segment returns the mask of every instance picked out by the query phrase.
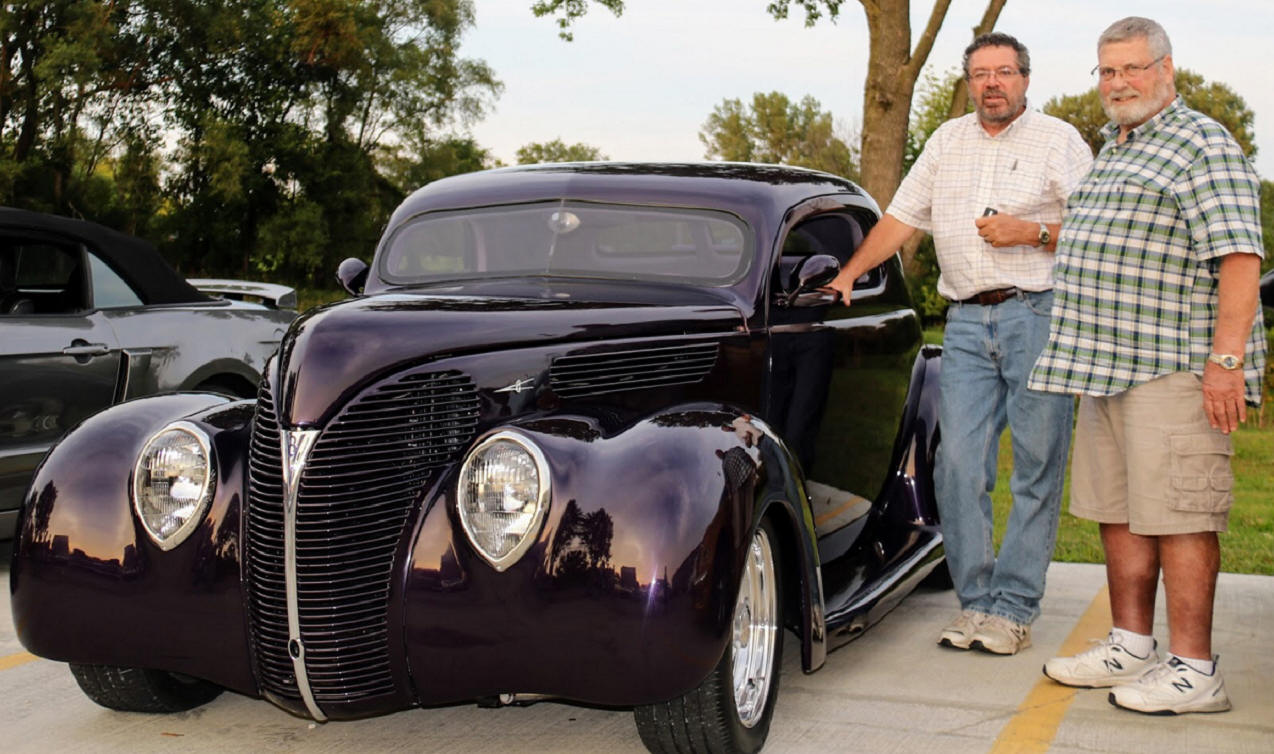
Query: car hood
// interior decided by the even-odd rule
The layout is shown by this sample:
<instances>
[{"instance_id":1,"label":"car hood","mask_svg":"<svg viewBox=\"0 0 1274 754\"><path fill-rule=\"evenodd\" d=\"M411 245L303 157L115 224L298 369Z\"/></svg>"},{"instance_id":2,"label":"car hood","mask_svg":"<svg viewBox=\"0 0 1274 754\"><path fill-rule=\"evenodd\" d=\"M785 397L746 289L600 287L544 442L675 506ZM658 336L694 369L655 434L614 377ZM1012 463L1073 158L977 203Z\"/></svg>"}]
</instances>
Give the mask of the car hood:
<instances>
[{"instance_id":1,"label":"car hood","mask_svg":"<svg viewBox=\"0 0 1274 754\"><path fill-rule=\"evenodd\" d=\"M705 295L700 303L659 304L654 302L515 298L484 296L384 294L314 310L298 319L280 348L281 391L277 393L281 419L295 427L321 427L335 410L368 383L405 368L437 360L485 352L611 340L722 334L746 330L745 318L736 307Z\"/></svg>"}]
</instances>

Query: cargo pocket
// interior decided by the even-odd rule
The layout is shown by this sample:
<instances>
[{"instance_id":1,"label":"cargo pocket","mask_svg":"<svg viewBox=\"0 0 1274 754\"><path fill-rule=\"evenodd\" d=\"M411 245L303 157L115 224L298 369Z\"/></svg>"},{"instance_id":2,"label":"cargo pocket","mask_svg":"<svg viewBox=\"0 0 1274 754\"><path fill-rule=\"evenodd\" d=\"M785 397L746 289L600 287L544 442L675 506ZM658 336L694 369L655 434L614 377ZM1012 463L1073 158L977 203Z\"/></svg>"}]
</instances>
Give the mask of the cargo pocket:
<instances>
[{"instance_id":1,"label":"cargo pocket","mask_svg":"<svg viewBox=\"0 0 1274 754\"><path fill-rule=\"evenodd\" d=\"M1229 461L1233 451L1229 436L1215 432L1197 432L1169 435L1171 473L1171 498L1168 504L1175 510L1210 513L1223 513L1229 510L1233 500L1233 476Z\"/></svg>"}]
</instances>

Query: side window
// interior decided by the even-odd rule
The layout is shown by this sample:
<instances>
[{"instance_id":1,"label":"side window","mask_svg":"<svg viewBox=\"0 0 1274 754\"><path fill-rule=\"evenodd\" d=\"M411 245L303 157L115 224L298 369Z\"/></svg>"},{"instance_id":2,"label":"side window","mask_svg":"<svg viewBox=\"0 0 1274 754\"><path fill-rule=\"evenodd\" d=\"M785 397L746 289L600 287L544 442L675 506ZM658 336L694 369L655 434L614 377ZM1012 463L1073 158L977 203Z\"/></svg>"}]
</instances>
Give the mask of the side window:
<instances>
[{"instance_id":1,"label":"side window","mask_svg":"<svg viewBox=\"0 0 1274 754\"><path fill-rule=\"evenodd\" d=\"M78 312L86 308L84 277L79 247L69 244L65 245L22 238L0 239L0 315L62 314Z\"/></svg>"},{"instance_id":2,"label":"side window","mask_svg":"<svg viewBox=\"0 0 1274 754\"><path fill-rule=\"evenodd\" d=\"M817 216L795 226L785 239L772 287L773 291L786 291L792 283L791 275L803 258L818 254L826 254L836 257L843 267L863 240L865 234L859 221L848 213L831 213ZM875 288L883 284L883 264L866 274L855 283L856 289Z\"/></svg>"},{"instance_id":3,"label":"side window","mask_svg":"<svg viewBox=\"0 0 1274 754\"><path fill-rule=\"evenodd\" d=\"M116 308L141 306L142 302L132 288L111 268L94 254L90 252L87 256L90 265L93 305L98 308Z\"/></svg>"}]
</instances>

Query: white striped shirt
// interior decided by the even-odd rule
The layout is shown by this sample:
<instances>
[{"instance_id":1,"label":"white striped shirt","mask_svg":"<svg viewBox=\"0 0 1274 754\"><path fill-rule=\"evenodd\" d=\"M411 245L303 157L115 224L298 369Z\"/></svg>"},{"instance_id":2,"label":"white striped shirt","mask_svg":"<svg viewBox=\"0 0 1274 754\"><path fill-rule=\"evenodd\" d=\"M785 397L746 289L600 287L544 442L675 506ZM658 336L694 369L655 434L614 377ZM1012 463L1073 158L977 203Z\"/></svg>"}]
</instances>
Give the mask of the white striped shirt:
<instances>
[{"instance_id":1,"label":"white striped shirt","mask_svg":"<svg viewBox=\"0 0 1274 754\"><path fill-rule=\"evenodd\" d=\"M988 135L974 113L946 122L935 131L893 198L887 212L907 225L932 232L940 271L938 292L948 299L961 300L987 290L1009 287L1032 291L1049 290L1053 285L1053 255L1039 246L993 247L979 236L974 222L988 208L1032 222L1060 223L1067 198L1088 171L1092 161L1091 150L1074 127L1059 119L1028 109L995 136Z\"/></svg>"}]
</instances>

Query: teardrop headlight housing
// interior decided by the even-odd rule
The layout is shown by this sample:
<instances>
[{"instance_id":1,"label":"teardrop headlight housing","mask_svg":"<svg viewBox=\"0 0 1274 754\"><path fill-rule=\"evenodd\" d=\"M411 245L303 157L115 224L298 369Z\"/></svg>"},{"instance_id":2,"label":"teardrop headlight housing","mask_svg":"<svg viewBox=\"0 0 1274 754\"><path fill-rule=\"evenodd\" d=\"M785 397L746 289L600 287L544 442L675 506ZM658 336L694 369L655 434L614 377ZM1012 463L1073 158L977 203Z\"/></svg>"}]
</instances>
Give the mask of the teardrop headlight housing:
<instances>
[{"instance_id":1,"label":"teardrop headlight housing","mask_svg":"<svg viewBox=\"0 0 1274 754\"><path fill-rule=\"evenodd\" d=\"M134 510L151 540L163 550L170 550L186 539L204 517L214 493L216 482L211 443L206 433L195 424L183 421L170 424L151 437L139 455L133 471L132 494Z\"/></svg>"},{"instance_id":2,"label":"teardrop headlight housing","mask_svg":"<svg viewBox=\"0 0 1274 754\"><path fill-rule=\"evenodd\" d=\"M459 515L465 533L475 550L497 571L504 571L525 553L537 536L549 505L551 486L548 466L543 454L533 441L518 432L504 430L486 437L473 448L464 461L459 476L457 495Z\"/></svg>"}]
</instances>

